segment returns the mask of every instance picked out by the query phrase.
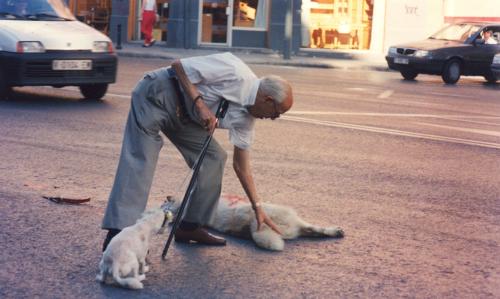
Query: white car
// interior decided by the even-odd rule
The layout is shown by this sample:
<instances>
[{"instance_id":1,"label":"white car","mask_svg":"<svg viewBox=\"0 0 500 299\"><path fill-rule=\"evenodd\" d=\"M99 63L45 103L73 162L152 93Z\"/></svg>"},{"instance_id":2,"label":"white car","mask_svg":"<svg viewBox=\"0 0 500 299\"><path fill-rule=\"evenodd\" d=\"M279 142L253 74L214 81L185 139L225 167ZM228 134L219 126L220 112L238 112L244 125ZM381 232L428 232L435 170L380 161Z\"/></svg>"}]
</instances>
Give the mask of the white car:
<instances>
[{"instance_id":1,"label":"white car","mask_svg":"<svg viewBox=\"0 0 500 299\"><path fill-rule=\"evenodd\" d=\"M83 23L76 20L63 0L0 0L0 99L5 98L12 86L38 86L47 85L56 87L71 86L78 86L84 97L90 99L99 99L104 96L110 83L114 83L116 79L117 63L117 57L111 41L107 36Z\"/></svg>"}]
</instances>

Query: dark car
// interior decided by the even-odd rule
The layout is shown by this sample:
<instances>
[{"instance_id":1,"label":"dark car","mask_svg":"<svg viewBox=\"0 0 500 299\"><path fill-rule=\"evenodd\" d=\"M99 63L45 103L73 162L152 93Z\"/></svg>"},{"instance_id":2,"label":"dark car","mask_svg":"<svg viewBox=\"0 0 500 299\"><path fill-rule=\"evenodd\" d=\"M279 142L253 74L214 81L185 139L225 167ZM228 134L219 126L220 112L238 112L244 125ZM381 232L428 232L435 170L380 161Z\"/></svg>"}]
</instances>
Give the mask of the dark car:
<instances>
[{"instance_id":1,"label":"dark car","mask_svg":"<svg viewBox=\"0 0 500 299\"><path fill-rule=\"evenodd\" d=\"M470 76L483 76L488 82L493 83L498 79L491 70L492 61L495 54L500 53L500 24L467 22L454 24L445 27L424 41L390 47L386 58L389 68L400 72L405 80L414 80L418 74L428 74L441 75L444 82L448 84L455 84L459 79L461 75ZM487 30L492 37L487 41L482 37Z\"/></svg>"},{"instance_id":2,"label":"dark car","mask_svg":"<svg viewBox=\"0 0 500 299\"><path fill-rule=\"evenodd\" d=\"M491 69L497 80L500 80L500 53L495 55L491 66Z\"/></svg>"}]
</instances>

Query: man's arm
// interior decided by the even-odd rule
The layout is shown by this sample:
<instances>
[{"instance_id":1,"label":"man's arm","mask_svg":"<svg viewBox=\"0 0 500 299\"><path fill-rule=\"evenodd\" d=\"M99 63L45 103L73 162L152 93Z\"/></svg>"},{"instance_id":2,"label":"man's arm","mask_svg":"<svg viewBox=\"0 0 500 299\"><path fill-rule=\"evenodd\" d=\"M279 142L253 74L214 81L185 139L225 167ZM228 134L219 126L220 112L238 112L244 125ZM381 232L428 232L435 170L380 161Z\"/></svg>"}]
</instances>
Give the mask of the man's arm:
<instances>
[{"instance_id":1,"label":"man's arm","mask_svg":"<svg viewBox=\"0 0 500 299\"><path fill-rule=\"evenodd\" d=\"M202 96L194 84L191 83L187 76L180 60L175 60L171 66L176 72L179 83L183 89L187 94L194 102L200 118L204 126L207 131L212 132L215 128L217 124L215 116L212 111L208 108L202 98Z\"/></svg>"},{"instance_id":2,"label":"man's arm","mask_svg":"<svg viewBox=\"0 0 500 299\"><path fill-rule=\"evenodd\" d=\"M258 197L250 165L250 155L248 150L241 149L234 145L233 167L242 186L245 191L251 202L252 207L256 215L257 220L258 224L258 230L260 230L263 223L267 224L269 227L281 235L281 231L279 229L265 213L261 206L260 200Z\"/></svg>"}]
</instances>

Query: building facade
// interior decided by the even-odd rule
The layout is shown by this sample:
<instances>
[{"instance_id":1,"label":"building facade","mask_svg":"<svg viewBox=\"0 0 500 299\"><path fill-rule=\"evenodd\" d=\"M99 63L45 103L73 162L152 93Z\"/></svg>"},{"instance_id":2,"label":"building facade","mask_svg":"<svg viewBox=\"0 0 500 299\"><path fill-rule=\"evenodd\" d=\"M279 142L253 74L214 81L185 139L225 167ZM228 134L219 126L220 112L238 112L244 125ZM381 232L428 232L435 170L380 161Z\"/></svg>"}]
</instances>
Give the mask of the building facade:
<instances>
[{"instance_id":1,"label":"building facade","mask_svg":"<svg viewBox=\"0 0 500 299\"><path fill-rule=\"evenodd\" d=\"M157 8L158 20L153 33L156 40L164 42L168 47L181 48L218 47L237 48L263 48L281 52L288 46L286 42L291 40L291 49L294 53L308 49L324 52L339 50L368 50L376 52L385 52L390 45L422 39L433 33L446 23L465 20L500 22L500 7L497 0L476 0L473 5L467 0L157 0ZM140 40L141 0L66 0L78 19L106 33L116 42L119 35L122 41Z\"/></svg>"}]
</instances>

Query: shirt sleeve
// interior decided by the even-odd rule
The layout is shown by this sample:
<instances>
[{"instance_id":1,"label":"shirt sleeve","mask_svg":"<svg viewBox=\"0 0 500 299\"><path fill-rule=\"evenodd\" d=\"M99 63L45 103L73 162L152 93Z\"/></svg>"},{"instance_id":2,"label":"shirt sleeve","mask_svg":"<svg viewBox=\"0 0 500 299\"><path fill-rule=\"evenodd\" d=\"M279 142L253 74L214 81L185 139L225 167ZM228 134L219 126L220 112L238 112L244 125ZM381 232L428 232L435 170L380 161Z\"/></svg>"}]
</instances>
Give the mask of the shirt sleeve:
<instances>
[{"instance_id":1,"label":"shirt sleeve","mask_svg":"<svg viewBox=\"0 0 500 299\"><path fill-rule=\"evenodd\" d=\"M229 130L229 137L230 143L239 148L244 150L249 149L253 141L254 133L253 126L253 122L250 128L246 127L234 127Z\"/></svg>"}]
</instances>

